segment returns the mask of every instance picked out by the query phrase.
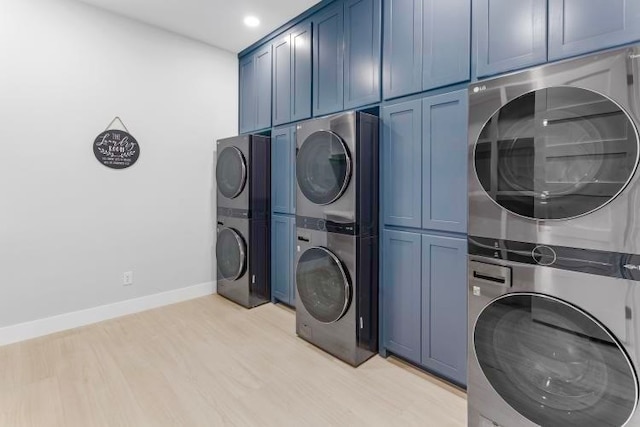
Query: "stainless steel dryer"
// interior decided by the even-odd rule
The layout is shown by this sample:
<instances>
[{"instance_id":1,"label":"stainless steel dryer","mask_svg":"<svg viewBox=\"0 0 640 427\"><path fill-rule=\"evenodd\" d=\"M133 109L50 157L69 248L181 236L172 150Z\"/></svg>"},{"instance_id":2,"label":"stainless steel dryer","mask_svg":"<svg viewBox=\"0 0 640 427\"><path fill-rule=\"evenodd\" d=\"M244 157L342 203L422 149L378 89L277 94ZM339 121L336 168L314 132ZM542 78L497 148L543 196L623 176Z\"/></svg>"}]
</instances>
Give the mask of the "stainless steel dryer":
<instances>
[{"instance_id":1,"label":"stainless steel dryer","mask_svg":"<svg viewBox=\"0 0 640 427\"><path fill-rule=\"evenodd\" d=\"M328 225L322 220L308 221L305 229L298 226L297 233L296 279L297 292L296 307L296 331L299 336L353 366L357 366L377 353L378 325L378 266L377 262L378 240L377 236L362 238L355 236L350 226Z\"/></svg>"},{"instance_id":2,"label":"stainless steel dryer","mask_svg":"<svg viewBox=\"0 0 640 427\"><path fill-rule=\"evenodd\" d=\"M640 253L640 188L636 171L639 157L638 130L640 123L640 45L548 65L473 84L469 94L470 115L469 234L475 236L619 252Z\"/></svg>"},{"instance_id":3,"label":"stainless steel dryer","mask_svg":"<svg viewBox=\"0 0 640 427\"><path fill-rule=\"evenodd\" d=\"M378 235L377 213L378 205L378 118L362 112L350 112L306 121L297 126L297 144L296 173L298 185L296 211L298 222L308 219L322 219L329 222L353 226L361 236Z\"/></svg>"},{"instance_id":4,"label":"stainless steel dryer","mask_svg":"<svg viewBox=\"0 0 640 427\"><path fill-rule=\"evenodd\" d=\"M244 135L220 140L218 140L217 147L216 183L217 187L217 211L219 216L260 219L268 218L270 207L269 199L270 193L270 138L259 135Z\"/></svg>"},{"instance_id":5,"label":"stainless steel dryer","mask_svg":"<svg viewBox=\"0 0 640 427\"><path fill-rule=\"evenodd\" d=\"M216 258L217 264L217 293L245 307L250 308L266 303L270 301L269 260L270 247L269 242L269 222L265 220L249 220L242 218L218 217L217 224Z\"/></svg>"}]
</instances>

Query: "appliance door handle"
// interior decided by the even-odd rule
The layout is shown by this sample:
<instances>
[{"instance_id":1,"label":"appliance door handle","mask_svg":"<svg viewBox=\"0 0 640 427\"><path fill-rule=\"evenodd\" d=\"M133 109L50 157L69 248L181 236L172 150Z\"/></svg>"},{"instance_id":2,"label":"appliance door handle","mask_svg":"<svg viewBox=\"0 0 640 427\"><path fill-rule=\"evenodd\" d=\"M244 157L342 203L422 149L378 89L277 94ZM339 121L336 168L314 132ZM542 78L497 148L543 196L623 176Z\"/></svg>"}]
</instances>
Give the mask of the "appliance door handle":
<instances>
[{"instance_id":1,"label":"appliance door handle","mask_svg":"<svg viewBox=\"0 0 640 427\"><path fill-rule=\"evenodd\" d=\"M474 261L470 262L470 278L473 282L505 288L510 288L512 285L512 273L511 268L498 265L491 264Z\"/></svg>"}]
</instances>

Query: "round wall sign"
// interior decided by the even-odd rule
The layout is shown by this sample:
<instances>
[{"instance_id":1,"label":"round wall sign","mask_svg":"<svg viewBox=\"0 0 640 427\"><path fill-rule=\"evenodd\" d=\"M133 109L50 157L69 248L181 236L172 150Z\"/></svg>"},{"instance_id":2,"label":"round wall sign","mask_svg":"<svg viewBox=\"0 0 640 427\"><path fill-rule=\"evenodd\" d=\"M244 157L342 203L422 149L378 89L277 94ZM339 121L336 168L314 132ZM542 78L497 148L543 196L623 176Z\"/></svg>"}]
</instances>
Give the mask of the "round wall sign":
<instances>
[{"instance_id":1,"label":"round wall sign","mask_svg":"<svg viewBox=\"0 0 640 427\"><path fill-rule=\"evenodd\" d=\"M93 147L93 151L98 161L109 168L118 169L125 169L135 164L139 157L140 152L140 148L136 139L127 132L119 130L107 130L96 137Z\"/></svg>"}]
</instances>

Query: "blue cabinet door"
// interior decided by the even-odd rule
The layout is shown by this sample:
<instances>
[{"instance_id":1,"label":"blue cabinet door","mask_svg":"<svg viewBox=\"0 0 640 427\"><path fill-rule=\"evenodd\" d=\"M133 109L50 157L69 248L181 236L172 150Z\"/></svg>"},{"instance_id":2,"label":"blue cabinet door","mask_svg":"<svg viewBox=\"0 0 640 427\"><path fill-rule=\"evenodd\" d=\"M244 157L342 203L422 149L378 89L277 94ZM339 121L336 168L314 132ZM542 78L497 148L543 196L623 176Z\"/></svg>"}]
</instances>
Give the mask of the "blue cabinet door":
<instances>
[{"instance_id":1,"label":"blue cabinet door","mask_svg":"<svg viewBox=\"0 0 640 427\"><path fill-rule=\"evenodd\" d=\"M291 122L291 70L292 55L291 44L291 38L290 33L277 38L272 47L273 51L273 71L272 80L273 102L273 125L279 125Z\"/></svg>"},{"instance_id":2,"label":"blue cabinet door","mask_svg":"<svg viewBox=\"0 0 640 427\"><path fill-rule=\"evenodd\" d=\"M383 82L383 98L388 99L410 94L420 92L422 88L422 45L423 41L422 32L422 0L385 0L384 5Z\"/></svg>"},{"instance_id":3,"label":"blue cabinet door","mask_svg":"<svg viewBox=\"0 0 640 427\"><path fill-rule=\"evenodd\" d=\"M291 61L291 121L297 121L306 119L311 117L311 113L312 103L311 99L312 89L312 49L311 45L312 39L312 30L311 23L309 22L300 25L294 28L291 34L291 50L292 54Z\"/></svg>"},{"instance_id":4,"label":"blue cabinet door","mask_svg":"<svg viewBox=\"0 0 640 427\"><path fill-rule=\"evenodd\" d=\"M241 58L239 64L239 81L240 85L239 92L239 108L240 106L239 127L240 133L246 133L255 129L256 121L255 79L254 60L253 56Z\"/></svg>"},{"instance_id":5,"label":"blue cabinet door","mask_svg":"<svg viewBox=\"0 0 640 427\"><path fill-rule=\"evenodd\" d=\"M474 21L473 25L477 76L486 76L543 63L547 60L547 0L474 0L473 6Z\"/></svg>"},{"instance_id":6,"label":"blue cabinet door","mask_svg":"<svg viewBox=\"0 0 640 427\"><path fill-rule=\"evenodd\" d=\"M423 18L422 89L427 90L469 80L470 76L471 22L471 0L423 0Z\"/></svg>"},{"instance_id":7,"label":"blue cabinet door","mask_svg":"<svg viewBox=\"0 0 640 427\"><path fill-rule=\"evenodd\" d=\"M384 230L383 239L382 255L384 260L381 290L383 317L383 343L387 350L416 363L421 362L421 235L414 233Z\"/></svg>"},{"instance_id":8,"label":"blue cabinet door","mask_svg":"<svg viewBox=\"0 0 640 427\"><path fill-rule=\"evenodd\" d=\"M313 17L313 108L313 115L318 116L343 110L344 81L343 56L343 2L336 2Z\"/></svg>"},{"instance_id":9,"label":"blue cabinet door","mask_svg":"<svg viewBox=\"0 0 640 427\"><path fill-rule=\"evenodd\" d=\"M633 0L591 0L587 3L583 0L549 0L549 59L554 60L632 42L640 39L640 2Z\"/></svg>"},{"instance_id":10,"label":"blue cabinet door","mask_svg":"<svg viewBox=\"0 0 640 427\"><path fill-rule=\"evenodd\" d=\"M293 239L291 233L291 217L279 215L273 215L271 223L271 275L272 299L291 305L292 269L291 267L293 250L292 249Z\"/></svg>"},{"instance_id":11,"label":"blue cabinet door","mask_svg":"<svg viewBox=\"0 0 640 427\"><path fill-rule=\"evenodd\" d=\"M271 142L271 173L272 177L271 194L271 199L272 211L275 213L288 214L294 214L295 200L295 184L293 171L295 159L295 144L293 127L276 128L272 131Z\"/></svg>"},{"instance_id":12,"label":"blue cabinet door","mask_svg":"<svg viewBox=\"0 0 640 427\"><path fill-rule=\"evenodd\" d=\"M421 100L416 100L385 107L382 112L383 121L382 165L383 217L384 224L416 228L420 228L422 220L421 182L422 176L422 127Z\"/></svg>"},{"instance_id":13,"label":"blue cabinet door","mask_svg":"<svg viewBox=\"0 0 640 427\"><path fill-rule=\"evenodd\" d=\"M260 49L255 55L255 74L256 110L256 123L255 130L260 130L270 128L272 117L271 109L272 105L272 54L271 45L267 45Z\"/></svg>"},{"instance_id":14,"label":"blue cabinet door","mask_svg":"<svg viewBox=\"0 0 640 427\"><path fill-rule=\"evenodd\" d=\"M465 233L467 229L467 150L468 95L466 89L424 99L422 108L423 146L422 227L426 229Z\"/></svg>"},{"instance_id":15,"label":"blue cabinet door","mask_svg":"<svg viewBox=\"0 0 640 427\"><path fill-rule=\"evenodd\" d=\"M344 4L344 29L345 35L344 47L344 109L352 109L364 105L376 103L380 101L381 11L381 0L346 0Z\"/></svg>"},{"instance_id":16,"label":"blue cabinet door","mask_svg":"<svg viewBox=\"0 0 640 427\"><path fill-rule=\"evenodd\" d=\"M466 384L467 347L467 286L466 259L467 253L466 240L434 236L422 235L422 311L421 364L435 372L454 380L460 384Z\"/></svg>"}]
</instances>

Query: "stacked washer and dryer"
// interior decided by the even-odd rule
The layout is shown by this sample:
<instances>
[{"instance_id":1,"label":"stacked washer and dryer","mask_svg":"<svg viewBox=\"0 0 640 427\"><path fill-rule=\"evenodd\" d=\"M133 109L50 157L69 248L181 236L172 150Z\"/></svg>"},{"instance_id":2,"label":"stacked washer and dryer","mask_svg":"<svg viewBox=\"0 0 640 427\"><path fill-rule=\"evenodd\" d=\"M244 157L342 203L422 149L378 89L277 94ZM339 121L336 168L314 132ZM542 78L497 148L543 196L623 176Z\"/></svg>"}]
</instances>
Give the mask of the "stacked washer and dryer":
<instances>
[{"instance_id":1,"label":"stacked washer and dryer","mask_svg":"<svg viewBox=\"0 0 640 427\"><path fill-rule=\"evenodd\" d=\"M217 193L217 235L216 250L217 272L217 289L219 294L247 308L251 308L270 301L269 265L270 261L269 225L270 219L270 138L258 135L245 135L217 141L218 159L216 169Z\"/></svg>"},{"instance_id":2,"label":"stacked washer and dryer","mask_svg":"<svg viewBox=\"0 0 640 427\"><path fill-rule=\"evenodd\" d=\"M378 118L361 112L351 112L307 121L297 126L297 149L296 172L297 177L296 258L296 331L299 336L353 366L358 366L377 352L378 326Z\"/></svg>"},{"instance_id":3,"label":"stacked washer and dryer","mask_svg":"<svg viewBox=\"0 0 640 427\"><path fill-rule=\"evenodd\" d=\"M640 177L637 171L639 151L638 130L640 126L640 45L553 64L475 84L470 87L469 274L469 299L468 422L470 427L593 426L640 426L637 371L640 366Z\"/></svg>"}]
</instances>

